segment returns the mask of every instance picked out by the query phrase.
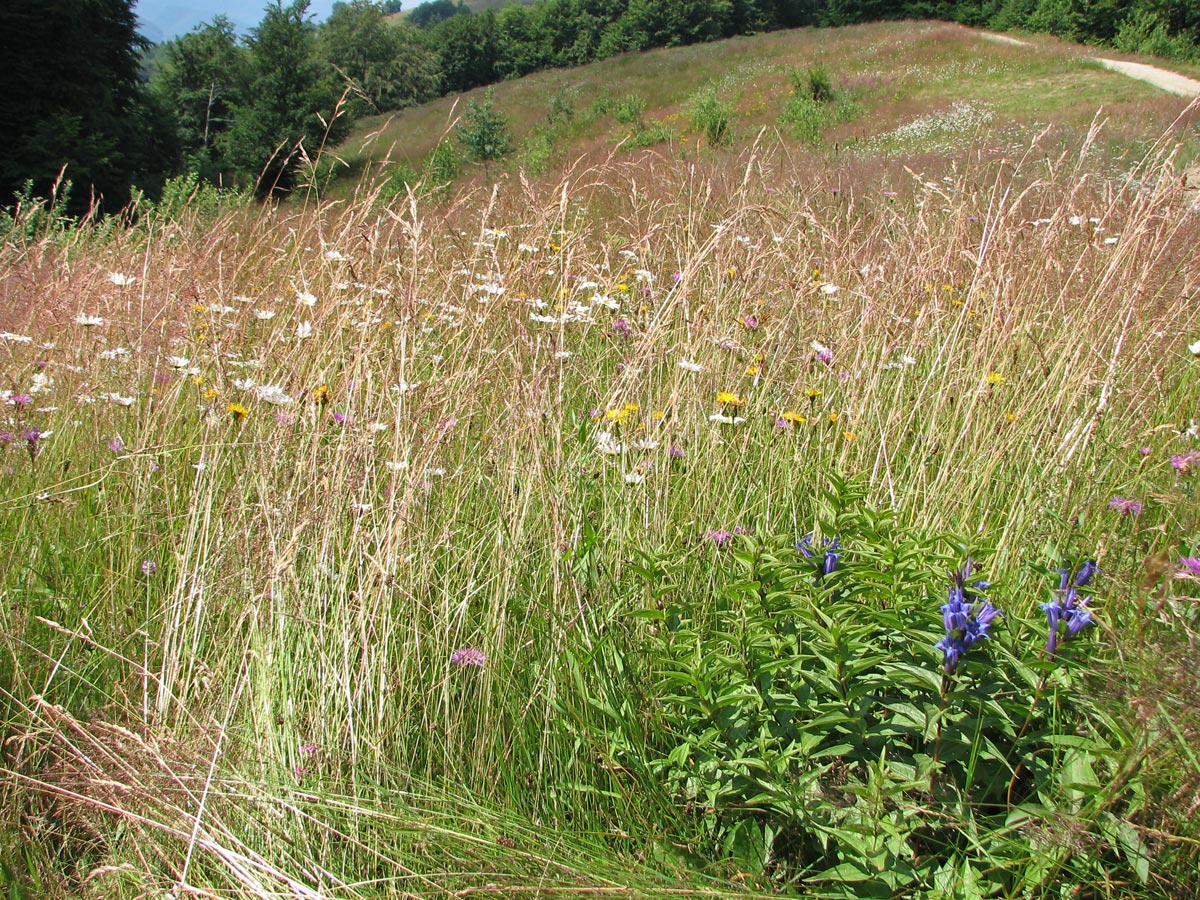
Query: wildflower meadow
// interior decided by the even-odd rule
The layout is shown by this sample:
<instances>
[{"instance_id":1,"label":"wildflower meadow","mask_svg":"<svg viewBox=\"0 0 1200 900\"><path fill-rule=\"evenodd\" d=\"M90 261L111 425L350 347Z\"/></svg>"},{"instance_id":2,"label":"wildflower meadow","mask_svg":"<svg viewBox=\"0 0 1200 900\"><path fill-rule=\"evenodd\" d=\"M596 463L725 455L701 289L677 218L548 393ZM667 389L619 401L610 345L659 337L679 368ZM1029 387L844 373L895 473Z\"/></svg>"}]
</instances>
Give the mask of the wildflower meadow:
<instances>
[{"instance_id":1,"label":"wildflower meadow","mask_svg":"<svg viewBox=\"0 0 1200 900\"><path fill-rule=\"evenodd\" d=\"M2 715L0 874L8 898L735 897L1194 897L1200 888L1200 671L1195 664L1200 597L1200 214L1179 178L1173 134L1117 167L1096 131L973 144L946 157L800 156L764 142L677 158L651 150L582 160L553 174L384 193L367 178L351 196L262 206L199 185L127 219L69 223L38 205L16 211L0 254L0 708Z\"/></svg>"}]
</instances>

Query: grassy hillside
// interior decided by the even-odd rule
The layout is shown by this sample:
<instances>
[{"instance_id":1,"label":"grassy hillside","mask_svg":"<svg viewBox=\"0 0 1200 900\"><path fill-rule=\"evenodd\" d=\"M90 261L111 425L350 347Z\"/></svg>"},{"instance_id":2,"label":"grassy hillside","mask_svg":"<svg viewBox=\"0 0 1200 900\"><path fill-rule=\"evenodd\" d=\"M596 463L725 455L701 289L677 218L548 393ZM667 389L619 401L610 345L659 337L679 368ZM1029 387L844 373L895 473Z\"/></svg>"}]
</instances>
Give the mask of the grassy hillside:
<instances>
[{"instance_id":1,"label":"grassy hillside","mask_svg":"<svg viewBox=\"0 0 1200 900\"><path fill-rule=\"evenodd\" d=\"M769 141L804 150L817 146L842 153L897 155L940 153L982 139L1001 147L1025 140L1048 125L1071 129L1086 127L1100 111L1109 120L1103 140L1115 150L1144 147L1145 135L1160 134L1179 116L1179 99L1090 63L1084 48L1034 36L1035 50L984 41L973 31L954 24L903 22L823 30L802 29L623 56L576 69L544 72L494 87L495 105L507 116L521 148L512 165L543 170L586 155L598 159L622 141L683 159L709 146L693 112L699 99L710 95L731 110L728 146L735 150L756 140L764 128ZM476 91L461 97L449 97L385 118L362 120L338 153L354 171L397 164L417 171L463 113L467 101L484 93ZM788 75L815 65L826 68L843 103L840 112L783 122L793 88ZM618 123L620 101L633 97L644 107L640 124Z\"/></svg>"},{"instance_id":2,"label":"grassy hillside","mask_svg":"<svg viewBox=\"0 0 1200 900\"><path fill-rule=\"evenodd\" d=\"M783 35L614 60L579 72L577 110L636 91L678 138L625 154L610 112L561 132L585 157L534 176L515 167L397 194L385 166L340 195L262 207L193 184L128 219L74 225L28 207L0 231L0 884L8 898L693 898L1188 897L1200 890L1200 685L1194 660L1200 633L1200 215L1179 174L1192 124L1170 125L1184 104L1085 65L1052 44L1044 56L982 43L955 27L905 24ZM821 61L862 109L812 144L768 131L787 90L785 70ZM734 144L712 149L685 122L686 99L707 83L739 108ZM417 160L443 131L447 105L413 111L370 146L401 145ZM553 73L498 88L497 103L535 116L567 75ZM1096 125L1085 101L1052 90L1058 75L1129 116Z\"/></svg>"}]
</instances>

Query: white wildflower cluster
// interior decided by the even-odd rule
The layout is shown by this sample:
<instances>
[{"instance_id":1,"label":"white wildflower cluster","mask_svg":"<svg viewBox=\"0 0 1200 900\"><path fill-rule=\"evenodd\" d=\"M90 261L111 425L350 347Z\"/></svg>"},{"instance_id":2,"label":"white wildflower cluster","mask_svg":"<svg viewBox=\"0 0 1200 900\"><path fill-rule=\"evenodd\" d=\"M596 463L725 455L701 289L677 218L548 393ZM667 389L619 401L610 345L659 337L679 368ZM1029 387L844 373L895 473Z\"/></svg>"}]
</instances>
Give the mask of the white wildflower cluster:
<instances>
[{"instance_id":1,"label":"white wildflower cluster","mask_svg":"<svg viewBox=\"0 0 1200 900\"><path fill-rule=\"evenodd\" d=\"M995 112L986 105L967 101L956 101L949 108L919 117L892 130L864 142L864 149L868 152L891 149L904 151L916 149L933 152L953 152L962 148L965 142L973 138L978 130L995 119Z\"/></svg>"}]
</instances>

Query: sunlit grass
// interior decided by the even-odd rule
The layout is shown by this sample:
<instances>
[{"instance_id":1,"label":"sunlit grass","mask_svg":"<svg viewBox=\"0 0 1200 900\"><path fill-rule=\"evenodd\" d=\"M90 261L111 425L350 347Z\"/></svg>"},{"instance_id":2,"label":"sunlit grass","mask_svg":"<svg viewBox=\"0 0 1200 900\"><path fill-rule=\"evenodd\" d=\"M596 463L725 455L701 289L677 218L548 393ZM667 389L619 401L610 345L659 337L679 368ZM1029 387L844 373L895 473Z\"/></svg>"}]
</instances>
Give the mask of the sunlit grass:
<instances>
[{"instance_id":1,"label":"sunlit grass","mask_svg":"<svg viewBox=\"0 0 1200 900\"><path fill-rule=\"evenodd\" d=\"M1055 135L1008 148L985 141L948 159L846 158L834 167L780 147L681 164L663 155L619 158L551 179L383 203L368 183L355 200L142 221L102 239L55 235L2 249L4 412L0 508L6 820L28 843L4 845L6 866L40 874L42 895L135 896L189 886L207 896L437 896L462 893L714 896L742 889L701 875L683 815L662 787L612 765L584 727L625 685L595 683L571 661L648 600L627 567L643 551L686 561L681 593L712 594L711 530L805 535L827 472L859 473L899 520L958 535L985 554L1009 610L1036 610L1046 547L1072 544L1096 554L1107 578L1097 638L1136 658L1132 613L1167 619L1170 578L1200 540L1194 480L1170 460L1195 449L1200 390L1197 218L1175 180L1168 148L1117 175L1094 137ZM1177 873L1193 861L1182 822L1198 777L1187 747L1197 723L1175 713L1179 736L1160 736L1158 759L1180 793L1156 829L1179 831ZM1117 493L1145 503L1141 516L1122 516L1107 505ZM1182 703L1180 686L1157 702Z\"/></svg>"}]
</instances>

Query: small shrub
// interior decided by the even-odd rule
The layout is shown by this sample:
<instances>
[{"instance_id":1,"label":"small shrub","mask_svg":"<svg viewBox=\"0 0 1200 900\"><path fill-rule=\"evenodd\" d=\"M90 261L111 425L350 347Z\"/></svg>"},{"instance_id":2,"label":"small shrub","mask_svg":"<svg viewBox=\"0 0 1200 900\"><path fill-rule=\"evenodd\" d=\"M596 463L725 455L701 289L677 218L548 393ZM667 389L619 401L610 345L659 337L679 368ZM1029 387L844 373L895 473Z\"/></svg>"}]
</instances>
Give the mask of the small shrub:
<instances>
[{"instance_id":1,"label":"small shrub","mask_svg":"<svg viewBox=\"0 0 1200 900\"><path fill-rule=\"evenodd\" d=\"M780 115L780 122L788 127L794 136L805 143L812 144L820 143L822 130L826 127L828 116L824 107L804 93L794 93L789 96L784 112Z\"/></svg>"},{"instance_id":2,"label":"small shrub","mask_svg":"<svg viewBox=\"0 0 1200 900\"><path fill-rule=\"evenodd\" d=\"M564 90L559 90L552 95L547 105L547 122L552 126L558 126L568 124L574 121L576 112L572 94Z\"/></svg>"},{"instance_id":3,"label":"small shrub","mask_svg":"<svg viewBox=\"0 0 1200 900\"><path fill-rule=\"evenodd\" d=\"M825 67L819 64L814 64L806 70L796 69L789 70L788 80L792 87L793 93L801 95L819 104L832 103L836 97L831 77Z\"/></svg>"},{"instance_id":4,"label":"small shrub","mask_svg":"<svg viewBox=\"0 0 1200 900\"><path fill-rule=\"evenodd\" d=\"M48 197L34 196L34 184L32 180L27 180L20 191L14 195L12 207L0 208L0 243L11 243L22 245L53 234L62 235L72 232L79 222L69 213L70 201L73 185L71 181L62 177L54 184Z\"/></svg>"},{"instance_id":5,"label":"small shrub","mask_svg":"<svg viewBox=\"0 0 1200 900\"><path fill-rule=\"evenodd\" d=\"M635 94L630 94L615 102L612 108L612 115L617 123L625 125L641 125L648 104L645 99Z\"/></svg>"},{"instance_id":6,"label":"small shrub","mask_svg":"<svg viewBox=\"0 0 1200 900\"><path fill-rule=\"evenodd\" d=\"M721 146L731 139L730 127L734 112L733 107L718 100L714 91L706 91L693 98L690 104L690 118L694 127L705 135L705 139L710 146Z\"/></svg>"},{"instance_id":7,"label":"small shrub","mask_svg":"<svg viewBox=\"0 0 1200 900\"><path fill-rule=\"evenodd\" d=\"M810 67L806 72L807 92L811 99L818 103L831 103L834 99L834 91L831 78L827 70L819 64Z\"/></svg>"},{"instance_id":8,"label":"small shrub","mask_svg":"<svg viewBox=\"0 0 1200 900\"><path fill-rule=\"evenodd\" d=\"M553 155L554 149L552 137L545 129L535 128L523 145L521 152L521 164L527 173L535 176L544 174Z\"/></svg>"},{"instance_id":9,"label":"small shrub","mask_svg":"<svg viewBox=\"0 0 1200 900\"><path fill-rule=\"evenodd\" d=\"M632 150L641 149L663 143L669 142L674 139L674 134L670 127L664 122L655 121L638 128L630 133L622 145L623 150Z\"/></svg>"},{"instance_id":10,"label":"small shrub","mask_svg":"<svg viewBox=\"0 0 1200 900\"><path fill-rule=\"evenodd\" d=\"M252 201L252 195L248 192L220 188L208 181L202 179L198 173L193 172L182 174L167 181L164 185L159 200L148 205L150 212L159 219L179 220L186 214L198 217L200 221L207 223L214 221L223 211L244 207Z\"/></svg>"},{"instance_id":11,"label":"small shrub","mask_svg":"<svg viewBox=\"0 0 1200 900\"><path fill-rule=\"evenodd\" d=\"M513 147L508 128L507 117L494 108L494 90L488 89L483 101L471 100L458 129L458 138L472 160L483 163L487 169L491 162L498 160L512 151Z\"/></svg>"}]
</instances>

